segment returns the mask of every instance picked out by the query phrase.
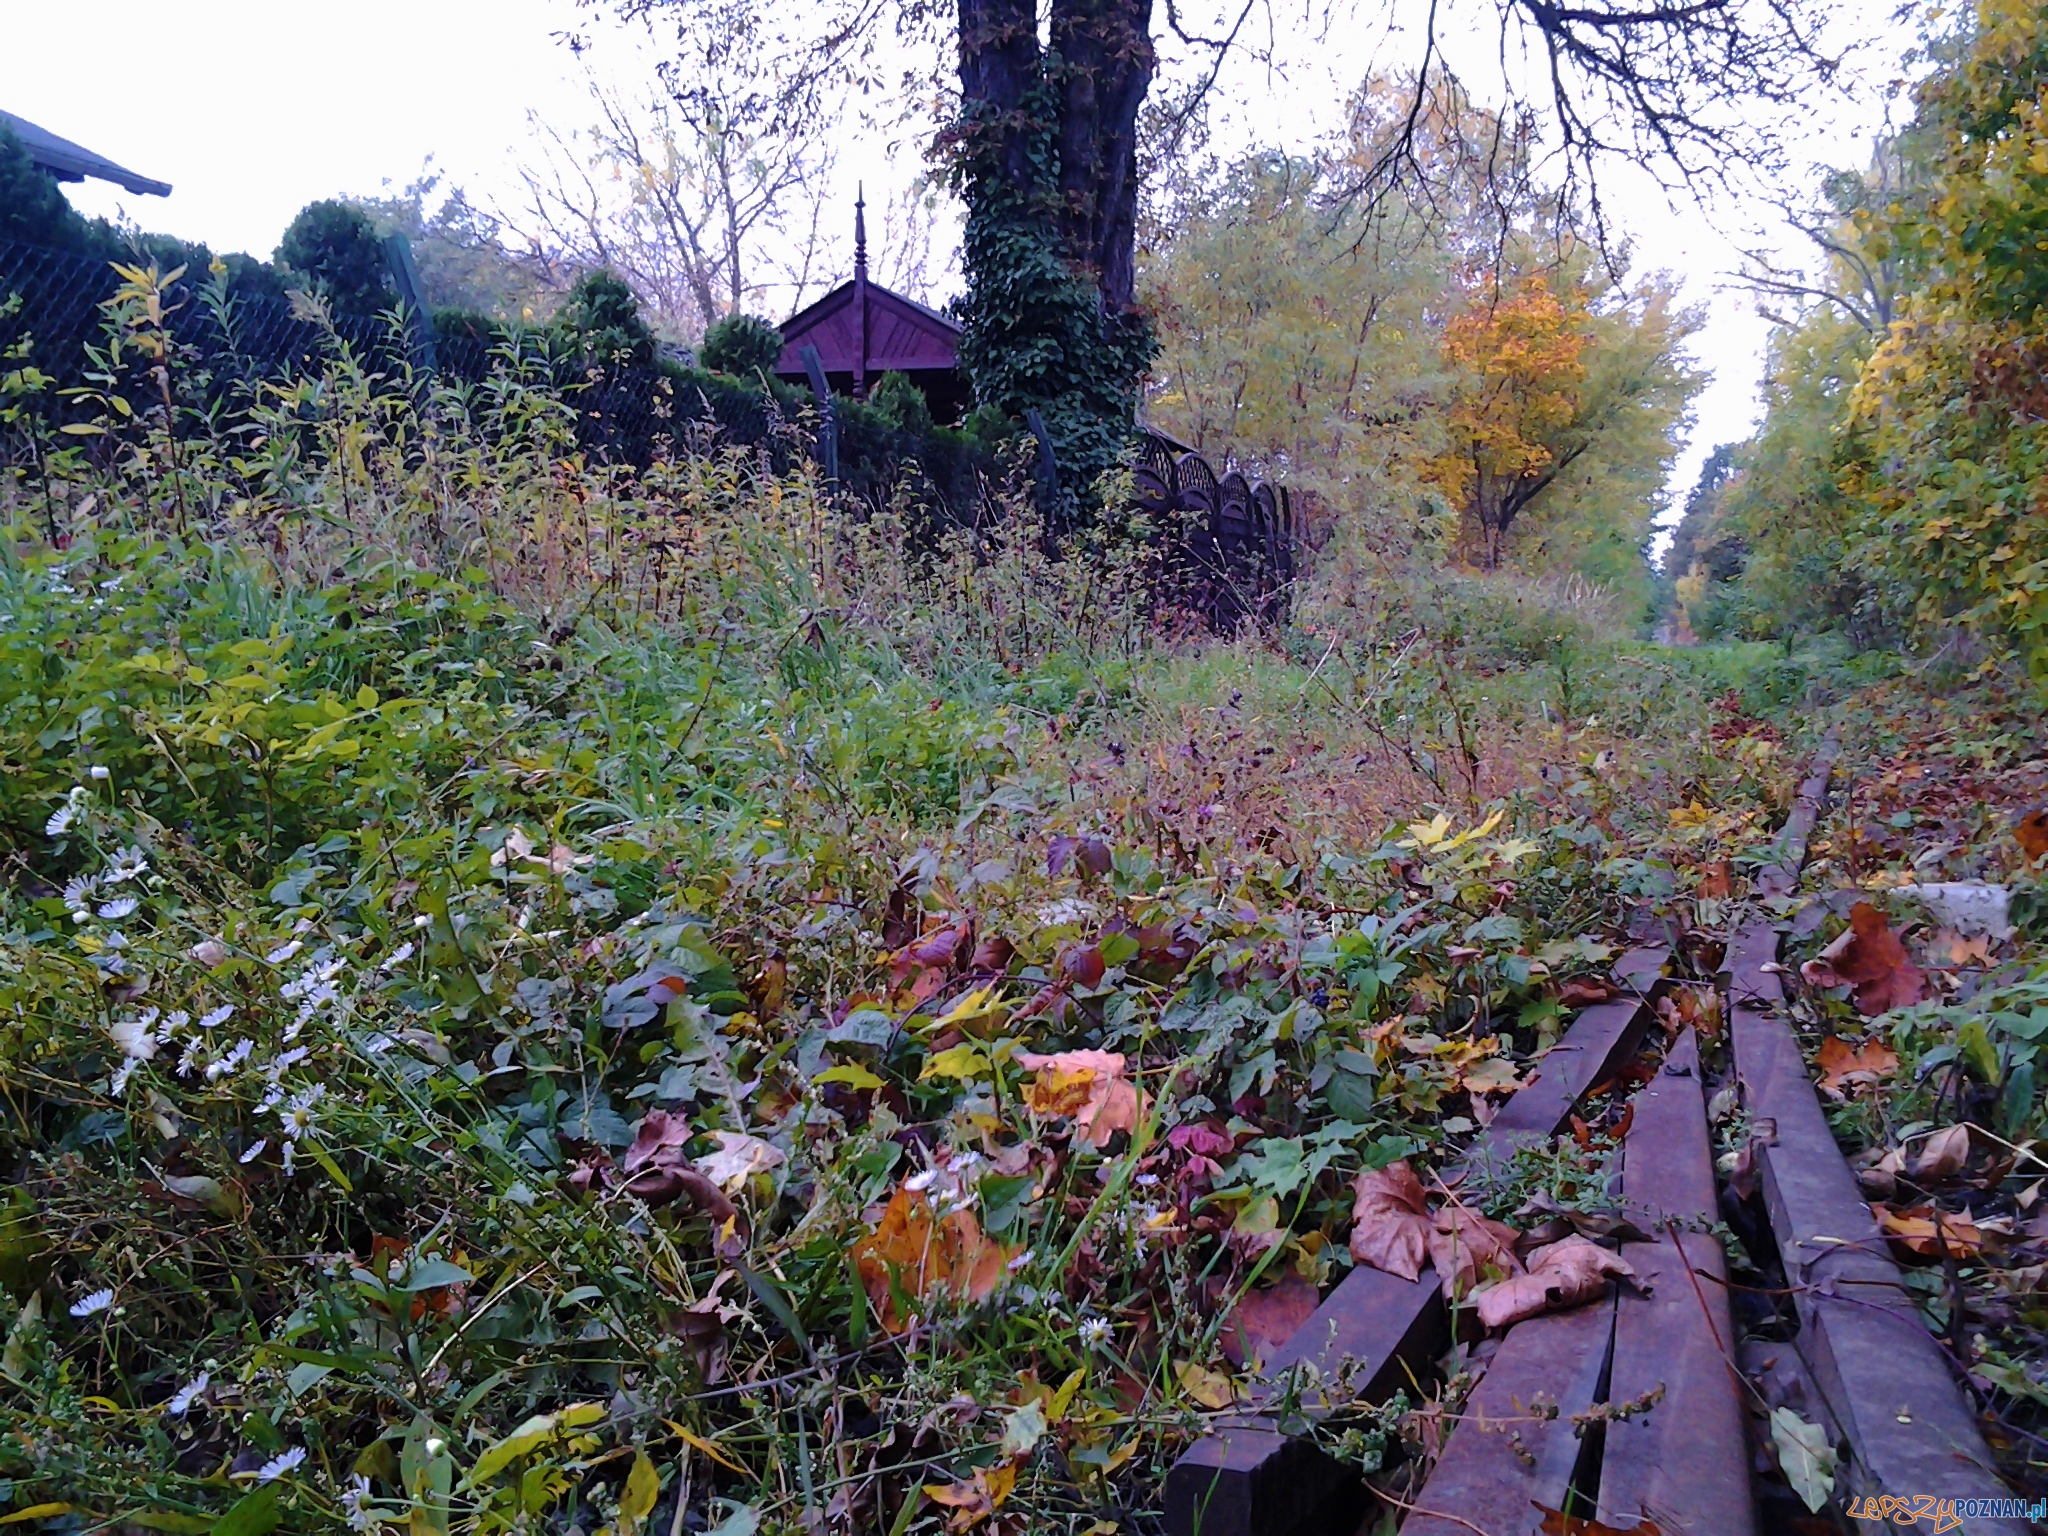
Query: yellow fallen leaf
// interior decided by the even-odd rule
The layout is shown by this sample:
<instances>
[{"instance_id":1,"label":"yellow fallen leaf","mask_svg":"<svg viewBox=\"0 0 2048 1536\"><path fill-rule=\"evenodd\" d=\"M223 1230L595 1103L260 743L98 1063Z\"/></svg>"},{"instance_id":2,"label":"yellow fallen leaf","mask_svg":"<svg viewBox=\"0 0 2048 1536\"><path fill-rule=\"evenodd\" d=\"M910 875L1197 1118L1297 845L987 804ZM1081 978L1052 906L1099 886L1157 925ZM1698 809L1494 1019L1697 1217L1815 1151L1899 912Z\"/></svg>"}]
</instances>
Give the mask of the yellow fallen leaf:
<instances>
[{"instance_id":1,"label":"yellow fallen leaf","mask_svg":"<svg viewBox=\"0 0 2048 1536\"><path fill-rule=\"evenodd\" d=\"M1214 1410L1228 1408L1235 1400L1234 1388L1230 1378L1193 1362L1180 1362L1175 1365L1176 1376L1183 1391L1189 1398L1200 1406Z\"/></svg>"},{"instance_id":2,"label":"yellow fallen leaf","mask_svg":"<svg viewBox=\"0 0 2048 1536\"><path fill-rule=\"evenodd\" d=\"M696 1434L685 1426L673 1420L663 1419L665 1426L692 1447L726 1468L744 1477L753 1477L749 1469L733 1459L714 1442Z\"/></svg>"},{"instance_id":3,"label":"yellow fallen leaf","mask_svg":"<svg viewBox=\"0 0 2048 1536\"><path fill-rule=\"evenodd\" d=\"M924 1081L941 1078L965 1081L988 1075L991 1069L989 1059L972 1044L963 1043L930 1055L920 1073L919 1080Z\"/></svg>"},{"instance_id":4,"label":"yellow fallen leaf","mask_svg":"<svg viewBox=\"0 0 2048 1536\"><path fill-rule=\"evenodd\" d=\"M839 1064L820 1073L813 1081L815 1085L844 1084L856 1090L874 1090L884 1086L883 1080L864 1065L856 1062Z\"/></svg>"}]
</instances>

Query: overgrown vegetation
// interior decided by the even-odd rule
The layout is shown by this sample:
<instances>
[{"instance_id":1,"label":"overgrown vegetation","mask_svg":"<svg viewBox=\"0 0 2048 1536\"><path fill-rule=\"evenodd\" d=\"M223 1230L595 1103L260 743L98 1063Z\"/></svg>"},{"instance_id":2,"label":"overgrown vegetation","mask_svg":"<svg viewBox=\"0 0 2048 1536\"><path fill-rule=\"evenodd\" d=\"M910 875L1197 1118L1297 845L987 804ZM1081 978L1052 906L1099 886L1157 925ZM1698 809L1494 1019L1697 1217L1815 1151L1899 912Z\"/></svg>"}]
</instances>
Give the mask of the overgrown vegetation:
<instances>
[{"instance_id":1,"label":"overgrown vegetation","mask_svg":"<svg viewBox=\"0 0 2048 1536\"><path fill-rule=\"evenodd\" d=\"M1685 824L1685 857L1758 858L1786 789L1776 747L1709 732L1712 670L1621 646L1597 592L1332 567L1299 634L1227 644L1171 641L1126 546L1045 539L1025 507L975 539L932 544L822 495L808 464L685 444L641 473L582 461L554 387L505 359L482 391L363 371L342 351L315 377L262 387L242 407L263 434L179 432L176 338L160 394L103 404L95 453L11 486L0 594L0 828L10 872L0 911L9 1166L1 1479L48 1528L409 1529L717 1529L1150 1528L1159 1473L1226 1391L1272 1282L1327 1283L1346 1263L1352 1175L1403 1158L1446 1162L1569 1019L1573 978L1600 971L1634 911L1677 892L1666 811L1713 782L1716 818ZM1424 1431L1396 1406L1345 1441L1362 1466L1413 1471ZM116 313L132 345L163 330L143 272Z\"/></svg>"}]
</instances>

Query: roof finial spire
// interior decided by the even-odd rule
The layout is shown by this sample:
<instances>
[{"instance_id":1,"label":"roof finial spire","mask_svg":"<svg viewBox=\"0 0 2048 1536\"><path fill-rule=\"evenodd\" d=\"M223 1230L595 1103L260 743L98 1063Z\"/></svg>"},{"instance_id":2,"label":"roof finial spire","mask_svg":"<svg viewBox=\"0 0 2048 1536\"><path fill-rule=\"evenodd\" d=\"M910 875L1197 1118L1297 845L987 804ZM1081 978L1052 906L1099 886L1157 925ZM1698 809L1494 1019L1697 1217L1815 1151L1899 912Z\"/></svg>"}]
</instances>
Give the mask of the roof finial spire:
<instances>
[{"instance_id":1,"label":"roof finial spire","mask_svg":"<svg viewBox=\"0 0 2048 1536\"><path fill-rule=\"evenodd\" d=\"M855 267L858 274L865 275L867 263L866 235L864 213L864 183L857 183L856 223L855 232Z\"/></svg>"}]
</instances>

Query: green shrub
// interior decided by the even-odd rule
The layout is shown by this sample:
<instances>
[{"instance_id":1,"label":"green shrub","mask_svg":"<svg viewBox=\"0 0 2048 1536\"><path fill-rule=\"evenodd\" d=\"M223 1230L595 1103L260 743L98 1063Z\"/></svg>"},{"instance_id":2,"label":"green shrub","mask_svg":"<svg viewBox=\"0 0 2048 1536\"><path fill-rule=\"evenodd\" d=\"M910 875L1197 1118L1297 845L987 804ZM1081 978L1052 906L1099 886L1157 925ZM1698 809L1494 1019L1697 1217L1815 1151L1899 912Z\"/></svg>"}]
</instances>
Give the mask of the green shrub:
<instances>
[{"instance_id":1,"label":"green shrub","mask_svg":"<svg viewBox=\"0 0 2048 1536\"><path fill-rule=\"evenodd\" d=\"M589 360L602 363L628 362L645 368L655 356L654 336L640 313L639 301L625 281L609 271L587 273L574 285L558 319L561 329L574 339Z\"/></svg>"},{"instance_id":2,"label":"green shrub","mask_svg":"<svg viewBox=\"0 0 2048 1536\"><path fill-rule=\"evenodd\" d=\"M754 316L735 313L722 318L708 327L698 351L698 364L709 371L750 379L759 373L772 373L785 344L781 333L770 321Z\"/></svg>"},{"instance_id":3,"label":"green shrub","mask_svg":"<svg viewBox=\"0 0 2048 1536\"><path fill-rule=\"evenodd\" d=\"M354 205L334 199L307 204L288 227L276 251L275 262L325 298L338 313L362 315L379 313L396 302L384 248L369 217Z\"/></svg>"}]
</instances>

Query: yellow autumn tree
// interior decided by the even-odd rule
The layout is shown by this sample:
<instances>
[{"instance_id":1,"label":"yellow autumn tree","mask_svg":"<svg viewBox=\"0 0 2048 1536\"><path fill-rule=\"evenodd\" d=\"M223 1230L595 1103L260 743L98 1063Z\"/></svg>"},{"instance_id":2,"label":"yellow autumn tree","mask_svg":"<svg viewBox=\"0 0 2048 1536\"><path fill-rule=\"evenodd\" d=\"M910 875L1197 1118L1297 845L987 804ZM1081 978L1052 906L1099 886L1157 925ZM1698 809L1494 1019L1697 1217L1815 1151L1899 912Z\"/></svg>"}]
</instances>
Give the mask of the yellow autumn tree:
<instances>
[{"instance_id":1,"label":"yellow autumn tree","mask_svg":"<svg viewBox=\"0 0 2048 1536\"><path fill-rule=\"evenodd\" d=\"M1575 284L1561 294L1541 276L1529 276L1505 286L1484 279L1472 303L1446 326L1442 350L1465 379L1447 414L1453 446L1432 465L1432 477L1454 505L1464 506L1478 527L1483 566L1498 567L1504 535L1517 516L1556 479L1582 446L1566 439L1583 412L1589 313Z\"/></svg>"}]
</instances>

